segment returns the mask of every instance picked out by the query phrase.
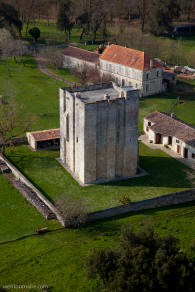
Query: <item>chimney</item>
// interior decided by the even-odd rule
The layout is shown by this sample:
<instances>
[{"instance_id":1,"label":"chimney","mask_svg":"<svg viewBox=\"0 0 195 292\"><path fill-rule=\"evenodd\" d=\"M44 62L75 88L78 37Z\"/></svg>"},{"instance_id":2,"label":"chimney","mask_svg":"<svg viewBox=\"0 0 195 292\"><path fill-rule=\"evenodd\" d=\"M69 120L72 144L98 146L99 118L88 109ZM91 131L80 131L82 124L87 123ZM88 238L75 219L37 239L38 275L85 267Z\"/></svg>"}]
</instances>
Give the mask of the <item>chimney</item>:
<instances>
[{"instance_id":1,"label":"chimney","mask_svg":"<svg viewBox=\"0 0 195 292\"><path fill-rule=\"evenodd\" d=\"M104 96L104 100L109 100L110 98L109 94L105 94Z\"/></svg>"},{"instance_id":2,"label":"chimney","mask_svg":"<svg viewBox=\"0 0 195 292\"><path fill-rule=\"evenodd\" d=\"M153 68L153 59L151 59L150 62L150 68Z\"/></svg>"}]
</instances>

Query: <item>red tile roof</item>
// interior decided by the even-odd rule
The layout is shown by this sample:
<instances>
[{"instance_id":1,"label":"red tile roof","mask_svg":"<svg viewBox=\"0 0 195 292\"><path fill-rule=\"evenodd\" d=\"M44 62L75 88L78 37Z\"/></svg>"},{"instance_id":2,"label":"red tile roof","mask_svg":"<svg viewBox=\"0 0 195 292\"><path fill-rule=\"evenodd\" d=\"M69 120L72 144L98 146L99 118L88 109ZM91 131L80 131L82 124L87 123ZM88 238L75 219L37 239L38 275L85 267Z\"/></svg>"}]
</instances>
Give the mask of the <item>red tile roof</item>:
<instances>
[{"instance_id":1,"label":"red tile roof","mask_svg":"<svg viewBox=\"0 0 195 292\"><path fill-rule=\"evenodd\" d=\"M173 136L179 139L187 144L193 146L191 147L195 147L195 127L186 123L185 122L174 117L172 117L166 113L156 111L146 116L145 119L146 119L154 123L154 125L150 127L154 132L159 133L163 135L169 136Z\"/></svg>"},{"instance_id":2,"label":"red tile roof","mask_svg":"<svg viewBox=\"0 0 195 292\"><path fill-rule=\"evenodd\" d=\"M64 55L80 59L87 62L98 63L99 59L99 55L96 53L92 52L82 49L75 47L70 46L66 48L61 52L64 54Z\"/></svg>"},{"instance_id":3,"label":"red tile roof","mask_svg":"<svg viewBox=\"0 0 195 292\"><path fill-rule=\"evenodd\" d=\"M48 129L50 130L37 131L33 132L29 132L30 136L31 134L35 140L36 141L44 141L49 140L56 139L60 138L60 129Z\"/></svg>"},{"instance_id":4,"label":"red tile roof","mask_svg":"<svg viewBox=\"0 0 195 292\"><path fill-rule=\"evenodd\" d=\"M148 55L144 52L124 47L117 45L112 44L111 46L107 46L106 48L100 56L100 59L120 64L141 70L151 70L151 68L158 68L163 66L158 62L159 61L153 59ZM152 67L150 67L150 61L152 61Z\"/></svg>"}]
</instances>

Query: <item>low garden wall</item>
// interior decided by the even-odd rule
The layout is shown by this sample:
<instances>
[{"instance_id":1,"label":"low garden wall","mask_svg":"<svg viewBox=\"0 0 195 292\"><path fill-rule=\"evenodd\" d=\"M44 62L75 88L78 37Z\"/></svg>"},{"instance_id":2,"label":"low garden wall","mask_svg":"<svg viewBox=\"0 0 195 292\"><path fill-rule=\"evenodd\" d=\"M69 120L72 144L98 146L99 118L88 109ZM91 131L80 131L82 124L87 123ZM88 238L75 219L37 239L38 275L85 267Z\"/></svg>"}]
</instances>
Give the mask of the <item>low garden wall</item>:
<instances>
[{"instance_id":1,"label":"low garden wall","mask_svg":"<svg viewBox=\"0 0 195 292\"><path fill-rule=\"evenodd\" d=\"M172 193L156 197L149 199L136 202L134 202L128 205L123 205L111 208L98 211L94 212L88 214L87 221L90 222L98 220L122 215L134 212L143 210L150 209L167 206L175 205L187 202L194 201L195 199L195 189L191 189L183 191L174 193Z\"/></svg>"},{"instance_id":2,"label":"low garden wall","mask_svg":"<svg viewBox=\"0 0 195 292\"><path fill-rule=\"evenodd\" d=\"M54 205L38 190L23 174L8 160L5 156L1 154L0 157L7 165L11 170L16 179L20 181L32 190L37 196L41 201L43 201L46 206L53 212L60 223L64 226L64 221L60 213Z\"/></svg>"}]
</instances>

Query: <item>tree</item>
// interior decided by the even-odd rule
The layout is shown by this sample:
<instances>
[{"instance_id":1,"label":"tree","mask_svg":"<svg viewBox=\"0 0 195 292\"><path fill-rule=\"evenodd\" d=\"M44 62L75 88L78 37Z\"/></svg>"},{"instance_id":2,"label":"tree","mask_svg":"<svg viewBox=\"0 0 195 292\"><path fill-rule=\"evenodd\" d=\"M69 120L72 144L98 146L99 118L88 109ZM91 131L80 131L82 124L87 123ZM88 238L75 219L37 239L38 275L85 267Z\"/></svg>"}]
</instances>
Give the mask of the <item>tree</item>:
<instances>
[{"instance_id":1,"label":"tree","mask_svg":"<svg viewBox=\"0 0 195 292\"><path fill-rule=\"evenodd\" d=\"M75 198L70 195L66 194L65 195L58 197L58 198L55 203L56 206L60 212L63 219L66 227L77 227L85 223L87 218L87 205L84 199L82 198Z\"/></svg>"},{"instance_id":2,"label":"tree","mask_svg":"<svg viewBox=\"0 0 195 292\"><path fill-rule=\"evenodd\" d=\"M0 142L1 148L0 152L4 154L7 146L12 144L13 139L20 136L25 132L29 130L30 124L31 126L35 118L31 115L26 113L21 113L21 111L24 112L24 106L22 105L19 106L13 101L12 92L11 95L7 92L7 96L4 100L0 107Z\"/></svg>"},{"instance_id":3,"label":"tree","mask_svg":"<svg viewBox=\"0 0 195 292\"><path fill-rule=\"evenodd\" d=\"M156 35L159 35L164 33L168 29L171 22L174 18L178 18L180 14L180 7L177 1L178 0L164 0L163 2L160 0L151 0L150 10L148 21L150 32Z\"/></svg>"},{"instance_id":4,"label":"tree","mask_svg":"<svg viewBox=\"0 0 195 292\"><path fill-rule=\"evenodd\" d=\"M77 17L76 22L78 24L81 26L82 30L80 37L80 39L81 41L84 34L88 34L89 30L89 27L90 19L89 15L87 11L84 12L80 15Z\"/></svg>"},{"instance_id":5,"label":"tree","mask_svg":"<svg viewBox=\"0 0 195 292\"><path fill-rule=\"evenodd\" d=\"M6 30L3 30L3 31L0 38L0 50L1 56L5 59L6 59L8 74L10 77L11 75L9 64L9 58L11 57L15 58L14 59L16 63L19 57L24 66L23 55L28 53L28 49L26 45L26 44L23 43L23 41L14 39L10 36Z\"/></svg>"},{"instance_id":6,"label":"tree","mask_svg":"<svg viewBox=\"0 0 195 292\"><path fill-rule=\"evenodd\" d=\"M120 239L119 246L116 250L106 249L99 251L95 250L87 259L87 268L89 277L94 277L98 276L102 281L104 288L109 289L105 291L130 292L181 292L185 291L192 292L195 284L195 264L193 259L189 259L184 252L179 249L178 243L179 241L174 237L170 235L162 237L158 236L151 228L145 228L140 231L134 232L127 226L123 231Z\"/></svg>"},{"instance_id":7,"label":"tree","mask_svg":"<svg viewBox=\"0 0 195 292\"><path fill-rule=\"evenodd\" d=\"M40 36L40 32L39 28L35 27L33 27L33 28L29 30L29 34L33 37L34 40L37 44L37 41Z\"/></svg>"},{"instance_id":8,"label":"tree","mask_svg":"<svg viewBox=\"0 0 195 292\"><path fill-rule=\"evenodd\" d=\"M65 41L67 41L69 37L69 41L71 36L71 31L74 25L74 23L71 19L71 2L68 0L60 5L57 18L57 28L65 32Z\"/></svg>"},{"instance_id":9,"label":"tree","mask_svg":"<svg viewBox=\"0 0 195 292\"><path fill-rule=\"evenodd\" d=\"M141 28L142 32L144 32L145 26L145 22L147 17L148 11L148 1L146 0L139 0L138 2L139 16L140 14L141 24Z\"/></svg>"},{"instance_id":10,"label":"tree","mask_svg":"<svg viewBox=\"0 0 195 292\"><path fill-rule=\"evenodd\" d=\"M21 36L22 24L22 22L20 21L18 13L14 7L8 4L1 1L0 2L0 28L6 28L11 34L15 39L18 31L19 36Z\"/></svg>"}]
</instances>

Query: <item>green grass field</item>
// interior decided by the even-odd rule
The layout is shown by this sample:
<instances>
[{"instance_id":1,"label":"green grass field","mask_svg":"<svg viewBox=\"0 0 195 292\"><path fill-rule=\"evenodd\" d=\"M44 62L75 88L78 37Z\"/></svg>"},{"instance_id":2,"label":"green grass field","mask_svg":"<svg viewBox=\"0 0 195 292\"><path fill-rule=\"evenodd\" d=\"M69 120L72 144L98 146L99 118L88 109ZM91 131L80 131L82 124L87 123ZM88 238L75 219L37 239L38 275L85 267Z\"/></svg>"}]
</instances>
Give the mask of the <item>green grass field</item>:
<instances>
[{"instance_id":1,"label":"green grass field","mask_svg":"<svg viewBox=\"0 0 195 292\"><path fill-rule=\"evenodd\" d=\"M136 229L149 224L153 225L156 232L163 234L171 233L180 239L180 246L190 255L194 255L190 248L195 235L194 222L195 206L192 202L184 205L173 207L150 210L118 218L102 221L77 230L68 230L54 231L41 236L33 236L14 242L0 245L0 286L12 284L29 285L38 285L45 284L53 287L52 291L79 292L89 292L100 291L99 281L95 280L89 280L86 276L85 259L93 248L116 247L121 227L127 224ZM185 166L159 150L152 150L141 144L140 149L140 166L149 172L149 176L118 182L82 188L74 180L59 164L56 160L59 155L59 151L46 151L32 152L27 146L22 146L8 149L7 155L24 174L50 199L54 200L61 195L70 194L76 197L86 198L90 211L118 205L121 195L128 194L133 201L149 198L158 195L189 188L194 185L194 176ZM17 103L25 105L27 112L35 114L37 118L36 124L32 126L32 130L52 128L59 127L59 87L65 86L65 84L48 77L38 70L33 58L25 56L25 66L10 59L11 78L9 77L5 61L0 60L0 88L1 94L13 94ZM56 221L46 221L18 192L1 174L0 176L0 242L15 239L22 236L34 233L35 229L48 226L50 231L60 227ZM161 94L140 100L139 132L142 128L143 117L154 110L168 111L176 100L176 94ZM41 35L40 43L64 43L64 34L56 29L54 23L48 27L45 23L40 23ZM194 97L185 98L185 103L174 108L175 115L187 122L195 124ZM76 28L73 31L71 42L79 42L80 29ZM186 40L186 50L193 48L194 40ZM92 49L96 46L87 46L80 44L82 48ZM41 291L37 288L26 291ZM91 39L88 35L84 40Z\"/></svg>"},{"instance_id":2,"label":"green grass field","mask_svg":"<svg viewBox=\"0 0 195 292\"><path fill-rule=\"evenodd\" d=\"M79 76L73 75L70 71L70 70L66 68L62 68L56 69L52 66L48 66L49 70L50 70L54 73L60 76L73 82L78 83L80 82L80 80Z\"/></svg>"},{"instance_id":3,"label":"green grass field","mask_svg":"<svg viewBox=\"0 0 195 292\"><path fill-rule=\"evenodd\" d=\"M32 57L24 57L25 67L20 62L16 63L11 59L9 61L9 65L11 73L11 78L8 74L6 63L4 60L0 60L0 91L2 95L7 95L14 94L16 103L25 105L24 111L29 113L33 113L36 117L36 121L35 125L32 125L31 130L35 130L52 128L59 127L59 88L65 86L66 84L57 80L51 78L44 74L39 71L35 62Z\"/></svg>"},{"instance_id":4,"label":"green grass field","mask_svg":"<svg viewBox=\"0 0 195 292\"><path fill-rule=\"evenodd\" d=\"M139 178L133 178L128 180L104 184L85 187L81 187L66 171L56 160L59 155L59 151L43 151L33 152L26 146L22 146L11 149L7 149L7 155L10 160L33 182L50 200L55 201L59 196L66 195L71 195L76 198L81 197L88 203L88 211L93 211L116 206L121 204L119 200L123 195L128 195L132 201L137 201L168 193L190 188L193 183L193 178L190 178L189 172L190 170L182 164L160 150L153 150L142 144L140 144L139 161L139 165L150 174Z\"/></svg>"},{"instance_id":5,"label":"green grass field","mask_svg":"<svg viewBox=\"0 0 195 292\"><path fill-rule=\"evenodd\" d=\"M91 50L93 50L98 46L90 45L85 46L85 42L92 39L92 37L90 34L86 35L85 34L80 42L80 35L82 31L82 30L79 26L75 25L71 33L71 39L67 41L65 41L65 32L61 31L56 28L56 24L54 22L50 22L50 24L48 27L47 22L43 21L38 21L35 23L31 23L29 29L35 26L36 26L40 29L41 35L38 41L38 43L43 44L53 44L74 43L80 43L77 45L82 46L86 47L84 48ZM33 38L29 35L25 36L25 32L26 28L24 24L22 34L24 39L33 42ZM101 33L97 33L97 39L101 39L102 38Z\"/></svg>"},{"instance_id":6,"label":"green grass field","mask_svg":"<svg viewBox=\"0 0 195 292\"><path fill-rule=\"evenodd\" d=\"M55 221L49 221L45 220L43 216L29 203L27 201L5 178L4 176L0 174L0 242L3 241L14 239L21 236L27 235L34 232L39 227L49 226L52 228L60 225Z\"/></svg>"},{"instance_id":7,"label":"green grass field","mask_svg":"<svg viewBox=\"0 0 195 292\"><path fill-rule=\"evenodd\" d=\"M146 211L116 219L108 220L95 223L87 227L75 230L66 230L56 231L40 236L35 236L0 246L0 286L13 284L17 285L47 285L53 287L52 291L79 292L89 292L100 291L100 285L98 280L91 280L86 277L86 257L91 253L93 248L98 249L108 247L114 248L117 247L117 240L120 233L120 228L127 224L133 227L131 228L137 229L146 225L153 225L155 231L162 235L170 233L180 239L180 245L190 256L194 255L190 248L192 241L195 236L194 221L195 205L191 203L169 208L164 208ZM33 290L25 290L28 291L41 291L38 288Z\"/></svg>"}]
</instances>

